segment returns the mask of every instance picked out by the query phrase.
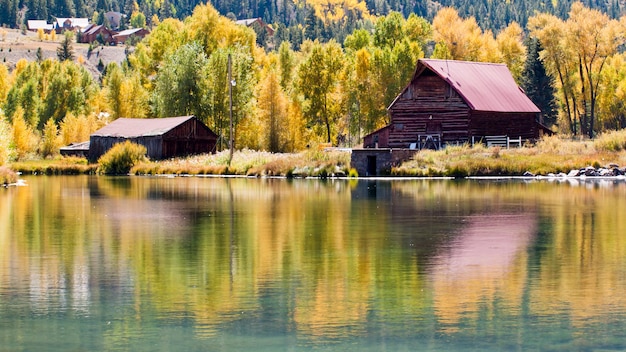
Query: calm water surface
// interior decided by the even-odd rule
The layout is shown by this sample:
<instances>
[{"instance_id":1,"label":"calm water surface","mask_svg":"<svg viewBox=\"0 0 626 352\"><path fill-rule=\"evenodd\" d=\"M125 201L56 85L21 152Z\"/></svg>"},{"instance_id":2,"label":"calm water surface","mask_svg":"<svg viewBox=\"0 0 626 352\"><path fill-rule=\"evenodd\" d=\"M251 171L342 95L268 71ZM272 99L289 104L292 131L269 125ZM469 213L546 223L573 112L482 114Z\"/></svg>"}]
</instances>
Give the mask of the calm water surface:
<instances>
[{"instance_id":1,"label":"calm water surface","mask_svg":"<svg viewBox=\"0 0 626 352\"><path fill-rule=\"evenodd\" d=\"M0 190L0 351L74 350L193 351L253 351L552 350L626 350L626 183L608 181L579 183L414 180L406 181L344 181L117 177L76 176L72 177L26 177L28 186Z\"/></svg>"}]
</instances>

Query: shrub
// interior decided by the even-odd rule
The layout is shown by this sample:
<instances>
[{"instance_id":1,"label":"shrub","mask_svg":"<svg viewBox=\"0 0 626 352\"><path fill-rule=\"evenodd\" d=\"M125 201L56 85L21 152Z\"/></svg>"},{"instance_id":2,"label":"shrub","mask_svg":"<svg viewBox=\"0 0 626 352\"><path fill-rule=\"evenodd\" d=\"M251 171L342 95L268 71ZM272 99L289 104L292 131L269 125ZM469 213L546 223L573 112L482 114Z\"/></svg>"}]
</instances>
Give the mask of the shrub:
<instances>
[{"instance_id":1,"label":"shrub","mask_svg":"<svg viewBox=\"0 0 626 352\"><path fill-rule=\"evenodd\" d=\"M0 184L5 185L6 185L17 182L18 178L16 173L10 169L6 167L1 167L0 165Z\"/></svg>"},{"instance_id":2,"label":"shrub","mask_svg":"<svg viewBox=\"0 0 626 352\"><path fill-rule=\"evenodd\" d=\"M595 148L600 151L617 152L617 151L626 150L626 130L620 130L618 131L614 131L606 132L598 136L594 142Z\"/></svg>"},{"instance_id":3,"label":"shrub","mask_svg":"<svg viewBox=\"0 0 626 352\"><path fill-rule=\"evenodd\" d=\"M101 157L98 161L98 172L100 173L112 175L123 175L128 174L134 165L147 160L146 153L148 152L144 146L126 141L127 142L117 144Z\"/></svg>"}]
</instances>

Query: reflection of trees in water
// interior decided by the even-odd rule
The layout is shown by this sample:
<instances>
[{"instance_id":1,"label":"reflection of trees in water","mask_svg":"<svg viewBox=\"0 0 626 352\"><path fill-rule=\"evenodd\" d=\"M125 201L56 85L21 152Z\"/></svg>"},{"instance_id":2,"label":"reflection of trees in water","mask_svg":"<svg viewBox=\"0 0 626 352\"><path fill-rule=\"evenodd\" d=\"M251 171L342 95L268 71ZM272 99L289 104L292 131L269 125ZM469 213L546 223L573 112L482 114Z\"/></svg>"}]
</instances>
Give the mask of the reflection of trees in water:
<instances>
[{"instance_id":1,"label":"reflection of trees in water","mask_svg":"<svg viewBox=\"0 0 626 352\"><path fill-rule=\"evenodd\" d=\"M214 336L224 325L244 319L281 321L282 326L315 341L363 334L373 322L396 321L419 323L438 321L449 332L463 319L475 320L486 315L497 320L496 308L513 307L524 302L528 314L549 314L561 302L568 302L577 321L605 313L609 306L626 309L623 297L624 277L621 268L626 252L625 224L620 213L626 198L624 188L582 187L548 184L439 181L376 182L375 186L361 179L356 186L343 181L174 178L149 178L135 177L116 179L93 177L55 178L34 178L27 189L9 190L0 196L0 265L13 271L0 277L0 286L40 291L53 284L82 309L94 308L96 296L119 299L112 291L132 300L137 316L154 314L193 320L199 337ZM403 324L386 329L386 334L404 336ZM32 283L7 281L16 276L33 277ZM53 278L52 284L34 285L43 278ZM51 299L41 295L43 304Z\"/></svg>"}]
</instances>

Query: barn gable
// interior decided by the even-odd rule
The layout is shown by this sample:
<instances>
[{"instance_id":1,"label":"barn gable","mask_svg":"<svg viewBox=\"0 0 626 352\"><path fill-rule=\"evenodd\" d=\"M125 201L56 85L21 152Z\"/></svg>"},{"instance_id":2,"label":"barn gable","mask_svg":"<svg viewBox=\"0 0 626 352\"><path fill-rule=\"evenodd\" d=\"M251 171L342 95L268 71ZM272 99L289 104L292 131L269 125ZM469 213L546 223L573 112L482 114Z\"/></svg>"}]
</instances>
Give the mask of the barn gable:
<instances>
[{"instance_id":1,"label":"barn gable","mask_svg":"<svg viewBox=\"0 0 626 352\"><path fill-rule=\"evenodd\" d=\"M148 156L152 159L161 159L186 155L214 152L217 138L216 134L194 116L183 116L168 118L146 119L119 118L90 135L89 160L95 161L115 144L128 140L146 147Z\"/></svg>"}]
</instances>

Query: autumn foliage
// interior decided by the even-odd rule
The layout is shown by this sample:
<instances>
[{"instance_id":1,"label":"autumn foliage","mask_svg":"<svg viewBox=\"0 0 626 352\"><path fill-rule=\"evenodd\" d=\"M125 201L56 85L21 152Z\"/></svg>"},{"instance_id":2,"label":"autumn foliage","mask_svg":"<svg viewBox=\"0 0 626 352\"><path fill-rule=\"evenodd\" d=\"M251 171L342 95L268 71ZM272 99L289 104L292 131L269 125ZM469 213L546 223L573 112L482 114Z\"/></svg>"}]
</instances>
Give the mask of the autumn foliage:
<instances>
[{"instance_id":1,"label":"autumn foliage","mask_svg":"<svg viewBox=\"0 0 626 352\"><path fill-rule=\"evenodd\" d=\"M71 36L65 36L58 50L64 53L62 62L55 58L36 61L20 60L12 69L0 63L0 109L5 128L12 131L0 141L0 162L34 156L54 156L59 146L86 141L91 133L111 120L121 117L144 118L187 115L195 115L219 135L218 151L227 149L232 136L236 149L250 149L274 152L295 152L320 143L330 143L334 146L359 146L363 136L389 123L386 108L411 78L417 59L424 57L505 63L519 83L532 84L528 68L541 66L549 77L545 86L530 91L556 95L548 104L559 108L545 123L562 134L594 137L602 131L626 128L626 59L620 50L625 41L625 19L612 19L602 12L574 3L566 20L546 13L537 13L529 18L526 29L514 22L501 26L497 33L481 28L476 18L462 18L454 8L440 8L431 22L414 14L406 18L398 11L382 16L374 15L362 1L355 0L307 1L310 11L298 33L290 32L293 41L281 34L260 46L257 41L259 33L222 15L210 4L198 5L184 22L175 18L151 19L153 27L150 35L130 50L122 63L109 63L98 77L73 60ZM331 26L343 23L352 18L354 29L339 41L324 36L314 24L321 22ZM537 43L538 53L525 57L531 39ZM133 9L135 21L144 22L137 9Z\"/></svg>"}]
</instances>

